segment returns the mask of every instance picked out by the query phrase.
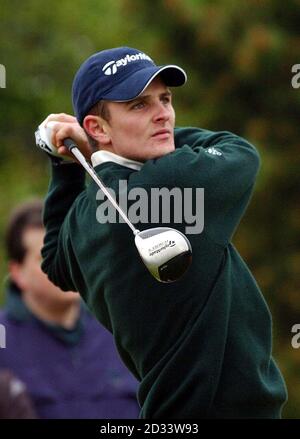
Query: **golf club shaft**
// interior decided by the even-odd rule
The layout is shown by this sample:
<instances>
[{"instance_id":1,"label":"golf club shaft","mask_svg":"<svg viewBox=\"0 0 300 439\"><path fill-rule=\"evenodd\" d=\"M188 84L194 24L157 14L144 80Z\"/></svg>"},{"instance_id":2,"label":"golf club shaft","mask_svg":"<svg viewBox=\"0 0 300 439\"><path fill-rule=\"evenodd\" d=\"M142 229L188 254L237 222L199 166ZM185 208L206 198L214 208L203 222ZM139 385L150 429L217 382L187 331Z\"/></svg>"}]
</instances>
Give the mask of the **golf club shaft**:
<instances>
[{"instance_id":1,"label":"golf club shaft","mask_svg":"<svg viewBox=\"0 0 300 439\"><path fill-rule=\"evenodd\" d=\"M100 188L127 224L131 229L135 236L140 231L135 228L128 218L126 214L116 202L115 200L109 192L106 187L98 176L94 169L81 152L74 141L70 138L66 138L63 143L68 149L77 159Z\"/></svg>"}]
</instances>

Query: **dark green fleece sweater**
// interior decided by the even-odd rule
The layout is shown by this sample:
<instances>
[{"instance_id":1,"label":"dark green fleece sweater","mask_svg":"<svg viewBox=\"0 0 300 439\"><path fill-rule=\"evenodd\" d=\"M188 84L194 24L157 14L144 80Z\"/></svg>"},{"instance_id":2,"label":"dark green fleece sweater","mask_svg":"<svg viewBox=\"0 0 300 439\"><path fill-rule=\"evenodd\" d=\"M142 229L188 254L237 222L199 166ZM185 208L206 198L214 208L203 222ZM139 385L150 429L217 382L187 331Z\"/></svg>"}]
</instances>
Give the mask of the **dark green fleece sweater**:
<instances>
[{"instance_id":1,"label":"dark green fleece sweater","mask_svg":"<svg viewBox=\"0 0 300 439\"><path fill-rule=\"evenodd\" d=\"M85 190L83 170L76 164L53 166L52 179L46 201L44 219L47 232L43 252L43 269L52 281L63 289L79 291L93 313L113 334L120 354L126 365L140 381L139 400L142 408L141 416L145 418L279 418L286 396L286 389L281 375L272 357L272 338L270 313L259 288L244 262L230 241L249 201L259 165L258 155L253 146L243 139L228 132L213 132L193 128L175 129L176 151L157 159L147 161L140 170L136 171L112 162L107 162L97 166L96 171L106 184L117 193L119 180L127 180L128 190L143 187L149 194L152 188L205 188L205 220L203 233L188 235L193 251L192 265L182 279L172 284L160 284L149 273L139 258L131 231L126 224L99 224L95 214L100 203L96 198L98 187L92 181ZM141 230L160 225L173 227L185 233L184 215L182 224L135 224Z\"/></svg>"}]
</instances>

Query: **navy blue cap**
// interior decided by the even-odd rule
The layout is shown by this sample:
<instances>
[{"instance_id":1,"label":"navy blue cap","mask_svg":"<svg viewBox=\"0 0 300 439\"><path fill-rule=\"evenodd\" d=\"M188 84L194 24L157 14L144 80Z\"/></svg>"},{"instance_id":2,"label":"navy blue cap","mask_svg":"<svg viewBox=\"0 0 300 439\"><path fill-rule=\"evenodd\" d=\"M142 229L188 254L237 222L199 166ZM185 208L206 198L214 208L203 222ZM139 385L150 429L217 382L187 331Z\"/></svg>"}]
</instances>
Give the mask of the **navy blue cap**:
<instances>
[{"instance_id":1,"label":"navy blue cap","mask_svg":"<svg viewBox=\"0 0 300 439\"><path fill-rule=\"evenodd\" d=\"M120 102L134 99L141 94L154 78L159 74L167 86L181 86L186 82L187 76L183 69L175 65L171 65L157 66L149 56L137 49L126 47L117 48L106 50L96 53L90 57L81 65L74 78L72 92L73 106L76 117L81 125L85 116L94 105L101 100L107 100Z\"/></svg>"}]
</instances>

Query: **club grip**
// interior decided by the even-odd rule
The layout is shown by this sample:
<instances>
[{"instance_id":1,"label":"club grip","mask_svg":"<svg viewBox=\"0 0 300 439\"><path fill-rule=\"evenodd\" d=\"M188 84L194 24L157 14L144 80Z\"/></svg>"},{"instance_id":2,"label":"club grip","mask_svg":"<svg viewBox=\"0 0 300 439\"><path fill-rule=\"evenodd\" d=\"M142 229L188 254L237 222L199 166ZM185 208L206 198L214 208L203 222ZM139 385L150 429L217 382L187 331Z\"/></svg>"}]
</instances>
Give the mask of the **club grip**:
<instances>
[{"instance_id":1,"label":"club grip","mask_svg":"<svg viewBox=\"0 0 300 439\"><path fill-rule=\"evenodd\" d=\"M73 139L69 138L65 138L63 141L64 146L66 146L70 152L71 152L73 148L78 148L76 144Z\"/></svg>"}]
</instances>

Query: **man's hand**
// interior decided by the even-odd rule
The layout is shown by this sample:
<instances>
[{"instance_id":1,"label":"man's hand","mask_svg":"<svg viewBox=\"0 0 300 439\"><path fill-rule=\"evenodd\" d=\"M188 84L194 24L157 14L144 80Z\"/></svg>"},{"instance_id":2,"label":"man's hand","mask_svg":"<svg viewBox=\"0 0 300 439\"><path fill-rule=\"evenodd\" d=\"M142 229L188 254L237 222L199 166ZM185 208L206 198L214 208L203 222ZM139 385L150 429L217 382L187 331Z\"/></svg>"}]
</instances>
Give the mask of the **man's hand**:
<instances>
[{"instance_id":1,"label":"man's hand","mask_svg":"<svg viewBox=\"0 0 300 439\"><path fill-rule=\"evenodd\" d=\"M90 146L86 135L82 127L80 126L75 117L64 113L60 113L58 114L51 114L46 118L44 122L47 127L47 122L55 122L55 124L52 124L52 134L51 141L54 146L56 146L59 154L64 156L68 156L75 160L74 156L69 151L63 144L63 140L66 138L72 138L86 159L90 160L91 155L93 151Z\"/></svg>"}]
</instances>

